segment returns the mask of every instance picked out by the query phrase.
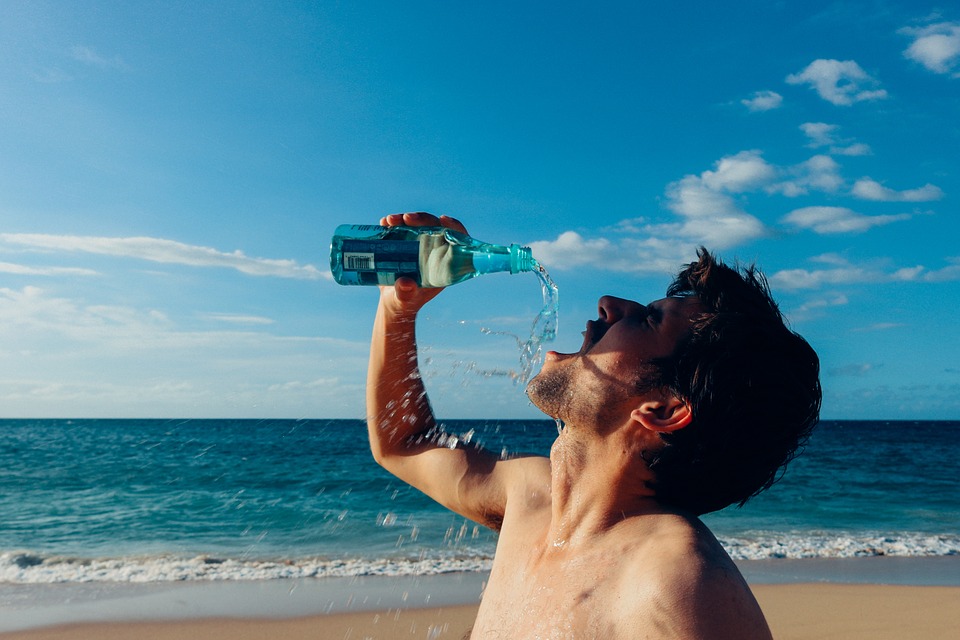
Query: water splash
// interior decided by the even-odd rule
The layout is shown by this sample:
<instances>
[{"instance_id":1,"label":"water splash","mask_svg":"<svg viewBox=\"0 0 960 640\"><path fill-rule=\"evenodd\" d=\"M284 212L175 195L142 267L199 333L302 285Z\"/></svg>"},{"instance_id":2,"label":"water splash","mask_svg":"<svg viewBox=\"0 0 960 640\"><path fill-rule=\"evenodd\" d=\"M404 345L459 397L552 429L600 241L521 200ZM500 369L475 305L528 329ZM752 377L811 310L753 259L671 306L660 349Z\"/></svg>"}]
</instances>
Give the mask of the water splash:
<instances>
[{"instance_id":1,"label":"water splash","mask_svg":"<svg viewBox=\"0 0 960 640\"><path fill-rule=\"evenodd\" d=\"M520 369L515 379L515 383L525 385L531 377L534 371L538 370L543 360L544 343L552 341L556 338L558 325L559 297L558 288L542 265L534 260L534 272L540 281L543 299L543 307L532 323L530 336L521 347L520 360Z\"/></svg>"},{"instance_id":2,"label":"water splash","mask_svg":"<svg viewBox=\"0 0 960 640\"><path fill-rule=\"evenodd\" d=\"M558 288L544 267L533 259L533 271L540 281L543 300L543 307L532 323L529 337L525 340L511 332L494 330L486 327L481 327L480 332L485 335L507 336L515 341L520 354L519 359L519 370L487 369L482 368L475 362L466 363L465 372L489 378L503 376L511 378L516 386L525 385L539 369L543 361L545 343L552 341L556 338L558 324L559 298ZM464 363L457 362L454 366L459 366Z\"/></svg>"}]
</instances>

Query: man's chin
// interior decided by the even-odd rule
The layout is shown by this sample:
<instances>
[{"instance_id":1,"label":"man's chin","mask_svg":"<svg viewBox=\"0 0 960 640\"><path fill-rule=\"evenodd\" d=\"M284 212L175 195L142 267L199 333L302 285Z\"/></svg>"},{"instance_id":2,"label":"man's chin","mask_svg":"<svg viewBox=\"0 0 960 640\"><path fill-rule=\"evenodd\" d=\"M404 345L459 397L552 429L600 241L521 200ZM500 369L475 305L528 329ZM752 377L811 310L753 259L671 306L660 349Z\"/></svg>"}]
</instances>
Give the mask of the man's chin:
<instances>
[{"instance_id":1,"label":"man's chin","mask_svg":"<svg viewBox=\"0 0 960 640\"><path fill-rule=\"evenodd\" d=\"M566 394L568 384L568 377L565 371L549 370L546 361L544 368L528 382L526 389L526 394L531 403L548 416L555 418L559 416L559 409Z\"/></svg>"}]
</instances>

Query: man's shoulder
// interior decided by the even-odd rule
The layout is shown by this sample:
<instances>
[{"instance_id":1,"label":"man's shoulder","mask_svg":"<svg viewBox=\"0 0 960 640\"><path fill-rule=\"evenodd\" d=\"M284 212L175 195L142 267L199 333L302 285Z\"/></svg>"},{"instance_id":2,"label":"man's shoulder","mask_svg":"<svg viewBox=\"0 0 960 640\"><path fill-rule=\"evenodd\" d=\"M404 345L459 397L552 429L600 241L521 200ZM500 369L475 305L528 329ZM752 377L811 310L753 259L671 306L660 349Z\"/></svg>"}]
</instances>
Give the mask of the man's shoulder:
<instances>
[{"instance_id":1,"label":"man's shoulder","mask_svg":"<svg viewBox=\"0 0 960 640\"><path fill-rule=\"evenodd\" d=\"M664 514L655 517L654 523L639 526L635 534L640 538L637 549L631 560L631 570L641 572L655 567L659 587L672 587L687 593L693 590L708 589L731 580L745 586L738 569L712 532L697 518L676 514Z\"/></svg>"},{"instance_id":2,"label":"man's shoulder","mask_svg":"<svg viewBox=\"0 0 960 640\"><path fill-rule=\"evenodd\" d=\"M678 637L703 638L769 638L769 633L763 615L749 587L736 566L710 531L695 518L672 518L662 523L625 564L620 587L625 602L632 602L637 611L654 604L653 609L664 614L670 625L682 630Z\"/></svg>"}]
</instances>

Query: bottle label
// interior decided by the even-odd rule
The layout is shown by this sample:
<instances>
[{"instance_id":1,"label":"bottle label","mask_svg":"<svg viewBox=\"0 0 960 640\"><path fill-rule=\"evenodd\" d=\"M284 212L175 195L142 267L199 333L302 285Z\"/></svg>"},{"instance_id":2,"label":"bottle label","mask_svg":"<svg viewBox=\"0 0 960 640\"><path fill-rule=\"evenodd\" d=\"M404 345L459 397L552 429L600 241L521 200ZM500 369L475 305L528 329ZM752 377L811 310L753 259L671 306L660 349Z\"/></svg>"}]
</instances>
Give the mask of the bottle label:
<instances>
[{"instance_id":1,"label":"bottle label","mask_svg":"<svg viewBox=\"0 0 960 640\"><path fill-rule=\"evenodd\" d=\"M419 242L415 240L380 240L344 239L342 247L342 279L344 284L371 284L392 285L398 277L405 276L419 280Z\"/></svg>"}]
</instances>

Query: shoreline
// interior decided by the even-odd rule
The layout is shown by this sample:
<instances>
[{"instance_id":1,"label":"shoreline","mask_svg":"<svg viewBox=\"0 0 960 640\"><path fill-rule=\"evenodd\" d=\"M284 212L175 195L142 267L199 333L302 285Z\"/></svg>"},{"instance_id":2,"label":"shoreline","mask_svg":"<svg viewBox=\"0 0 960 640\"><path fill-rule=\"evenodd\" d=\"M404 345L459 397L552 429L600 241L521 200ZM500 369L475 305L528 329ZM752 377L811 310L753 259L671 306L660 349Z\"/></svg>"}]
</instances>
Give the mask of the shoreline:
<instances>
[{"instance_id":1,"label":"shoreline","mask_svg":"<svg viewBox=\"0 0 960 640\"><path fill-rule=\"evenodd\" d=\"M801 583L758 585L753 588L776 640L900 640L907 637L919 637L928 640L951 640L960 626L960 587L893 585ZM465 638L472 626L479 605L452 605L432 608L402 608L278 619L214 618L144 622L107 622L61 625L0 634L2 640L125 640L130 637L145 640L181 640L185 638L203 638L207 640L335 640L367 639L394 640L455 640Z\"/></svg>"},{"instance_id":2,"label":"shoreline","mask_svg":"<svg viewBox=\"0 0 960 640\"><path fill-rule=\"evenodd\" d=\"M315 638L319 629L337 629L356 638L463 637L449 634L474 618L487 575L486 571L425 576L331 578L205 582L130 583L0 584L0 640L135 637L153 638L198 637L214 640L222 630L233 630L223 638ZM934 639L944 620L952 620L953 630L960 627L960 556L908 558L896 557L745 561L737 562L773 625L782 625L787 634L775 637L817 637L788 634L797 626L816 625L826 613L828 628L856 629L858 623L852 614L869 611L860 622L886 621L877 628L899 628L898 616L931 631L913 635ZM924 611L929 620L915 620L914 611ZM404 635L411 628L419 629L416 636ZM931 610L934 601L945 610ZM836 639L859 636L833 635Z\"/></svg>"}]
</instances>

